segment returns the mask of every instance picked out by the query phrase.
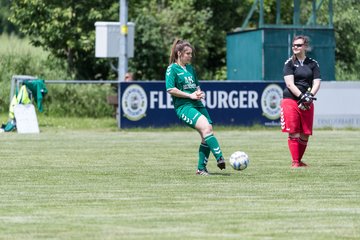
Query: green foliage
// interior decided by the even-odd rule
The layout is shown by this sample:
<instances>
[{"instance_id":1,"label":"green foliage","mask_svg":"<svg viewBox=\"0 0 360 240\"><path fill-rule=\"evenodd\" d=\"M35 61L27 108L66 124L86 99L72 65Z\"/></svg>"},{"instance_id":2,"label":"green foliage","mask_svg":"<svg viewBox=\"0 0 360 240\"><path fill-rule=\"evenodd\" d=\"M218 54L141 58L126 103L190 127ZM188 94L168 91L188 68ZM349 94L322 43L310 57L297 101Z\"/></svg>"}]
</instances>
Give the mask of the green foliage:
<instances>
[{"instance_id":1,"label":"green foliage","mask_svg":"<svg viewBox=\"0 0 360 240\"><path fill-rule=\"evenodd\" d=\"M339 81L359 81L360 79L360 75L358 71L355 70L357 69L352 69L352 66L357 64L351 63L348 64L348 63L341 61L337 61L336 64L335 70L336 80Z\"/></svg>"},{"instance_id":2,"label":"green foliage","mask_svg":"<svg viewBox=\"0 0 360 240\"><path fill-rule=\"evenodd\" d=\"M71 79L71 76L68 76L64 62L59 59L54 58L51 54L39 48L30 45L27 39L20 39L14 36L0 35L0 65L0 112L4 113L8 111L8 107L10 103L10 93L11 79L13 75L26 75L35 76L47 80L64 80ZM54 85L46 84L49 91L44 100L44 114L54 116L70 117L72 116L111 117L114 111L112 107L106 103L106 97L111 91L110 85L99 86L99 85L76 86L72 85Z\"/></svg>"},{"instance_id":3,"label":"green foliage","mask_svg":"<svg viewBox=\"0 0 360 240\"><path fill-rule=\"evenodd\" d=\"M196 65L200 76L206 71L204 67L207 62L209 53L208 49L211 45L209 40L213 32L213 27L208 22L212 15L211 9L205 9L198 11L194 8L194 0L187 0L185 1L173 1L166 6L157 6L155 3L152 8L141 8L136 11L136 36L141 36L136 39L136 52L134 60L130 64L131 68L135 71L138 79L164 79L165 70L168 64L168 60L172 43L177 38L186 39L192 43L196 49L196 56L194 64Z\"/></svg>"},{"instance_id":4,"label":"green foliage","mask_svg":"<svg viewBox=\"0 0 360 240\"><path fill-rule=\"evenodd\" d=\"M49 116L68 117L90 117L94 118L111 117L114 111L113 107L108 104L106 100L107 96L111 93L111 89L109 85L88 84L80 85L82 84L50 85L47 86L49 93L44 100L45 109L44 114Z\"/></svg>"},{"instance_id":5,"label":"green foliage","mask_svg":"<svg viewBox=\"0 0 360 240\"><path fill-rule=\"evenodd\" d=\"M3 34L9 34L13 33L18 32L17 29L15 25L8 21L10 4L11 0L0 0L0 35Z\"/></svg>"},{"instance_id":6,"label":"green foliage","mask_svg":"<svg viewBox=\"0 0 360 240\"><path fill-rule=\"evenodd\" d=\"M197 56L194 62L202 79L214 79L219 76L218 72L225 65L225 39L227 29L233 28L240 18L238 9L247 10L237 1L224 0L215 2L211 1L188 0L184 1L130 1L129 6L129 21L135 21L136 27L135 58L129 61L129 70L135 72L136 79L163 79L171 44L176 37L189 40L197 50ZM36 46L42 46L55 56L67 60L69 72L77 79L109 79L114 76L106 59L94 59L94 21L118 21L118 4L111 1L96 1L78 2L68 1L22 0L12 3L11 21L20 26L20 30L30 37L32 43ZM223 20L225 16L231 24Z\"/></svg>"},{"instance_id":7,"label":"green foliage","mask_svg":"<svg viewBox=\"0 0 360 240\"><path fill-rule=\"evenodd\" d=\"M358 70L360 69L360 45L358 44L360 37L360 5L359 1L355 0L335 0L335 9L339 9L338 13L339 13L341 9L341 14L335 14L334 17L334 21L336 44L336 60L337 58L336 67L336 79L343 80L360 80L360 74Z\"/></svg>"},{"instance_id":8,"label":"green foliage","mask_svg":"<svg viewBox=\"0 0 360 240\"><path fill-rule=\"evenodd\" d=\"M110 71L109 65L104 65L104 60L99 60L94 57L95 28L94 23L100 20L116 20L118 12L118 5L112 1L86 1L76 2L67 0L61 1L54 0L50 1L40 0L20 0L13 3L11 7L12 13L10 19L13 23L20 27L20 31L29 36L32 43L36 46L41 46L52 53L56 57L67 61L68 71L72 75L77 79L84 79L107 78Z\"/></svg>"},{"instance_id":9,"label":"green foliage","mask_svg":"<svg viewBox=\"0 0 360 240\"><path fill-rule=\"evenodd\" d=\"M71 78L67 75L64 62L58 59L51 57L48 52L44 51L40 48L37 48L31 45L27 39L20 39L15 36L0 35L0 88L0 112L7 112L10 101L10 92L11 80L13 75L28 75L46 79L67 79Z\"/></svg>"},{"instance_id":10,"label":"green foliage","mask_svg":"<svg viewBox=\"0 0 360 240\"><path fill-rule=\"evenodd\" d=\"M220 0L216 1L208 0L198 0L194 2L196 11L199 11L203 9L209 9L212 13L207 22L208 25L212 26L212 30L210 33L205 29L207 39L204 46L202 46L198 51L202 51L204 47L207 51L207 56L203 64L198 67L203 70L203 74L200 75L202 79L209 79L222 80L226 79L226 36L228 32L230 32L241 25L245 18L250 8L253 1L251 0ZM224 75L218 73L225 71Z\"/></svg>"},{"instance_id":11,"label":"green foliage","mask_svg":"<svg viewBox=\"0 0 360 240\"><path fill-rule=\"evenodd\" d=\"M360 2L356 0L333 0L334 7L333 23L335 35L336 46L335 50L336 62L335 72L336 80L360 80L360 75L358 70L360 66L360 48L357 39L360 39L360 31L358 27L360 24ZM329 24L329 19L327 5L328 1L323 2L323 8L320 8L320 13L316 21L326 25Z\"/></svg>"},{"instance_id":12,"label":"green foliage","mask_svg":"<svg viewBox=\"0 0 360 240\"><path fill-rule=\"evenodd\" d=\"M137 9L135 22L136 26L135 43L135 55L133 59L129 62L129 70L135 73L135 78L143 80L158 79L164 79L164 74L167 61L167 55L166 46L163 42L161 25L158 22L156 14L151 15L148 13L150 9L143 8Z\"/></svg>"},{"instance_id":13,"label":"green foliage","mask_svg":"<svg viewBox=\"0 0 360 240\"><path fill-rule=\"evenodd\" d=\"M224 70L226 53L226 33L237 26L243 17L243 13L250 1L240 1L232 1L228 0L216 1L191 0L181 1L157 1L153 0L149 2L135 3L131 2L129 17L134 16L136 24L135 57L129 64L131 70L135 72L138 79L164 79L164 73L168 63L171 46L175 38L186 39L192 43L196 50L194 60L194 64L201 79L225 79L226 75L218 73Z\"/></svg>"},{"instance_id":14,"label":"green foliage","mask_svg":"<svg viewBox=\"0 0 360 240\"><path fill-rule=\"evenodd\" d=\"M197 51L194 63L201 79L222 79L223 74L219 74L226 65L226 34L241 26L252 6L254 0L171 0L165 1L151 0L147 1L137 0L128 1L129 13L129 21L136 22L135 49L135 58L129 60L129 70L135 73L135 78L145 80L154 80L164 79L164 72L166 68L171 44L176 37L187 39L193 44ZM119 2L110 0L78 1L65 0L61 1L53 0L22 0L14 1L0 0L0 26L5 25L5 30L10 22L4 22L9 15L12 23L19 27L22 33L29 37L34 46L40 46L49 51L55 57L66 61L69 75L77 79L116 79L116 72L112 71L109 62L115 59L98 59L94 57L95 21L119 21ZM334 0L334 22L336 42L336 79L359 80L360 76L357 70L359 66L360 51L356 40L360 38L359 30L360 2L356 0ZM273 25L276 21L276 0L264 0L264 22ZM290 25L293 21L293 0L281 1L281 23ZM300 21L303 25L308 21L312 6L311 1L301 1ZM318 23L329 24L327 4L330 0L324 0L318 16ZM259 12L255 11L249 23L250 28L258 25ZM11 4L11 12L6 11Z\"/></svg>"}]
</instances>

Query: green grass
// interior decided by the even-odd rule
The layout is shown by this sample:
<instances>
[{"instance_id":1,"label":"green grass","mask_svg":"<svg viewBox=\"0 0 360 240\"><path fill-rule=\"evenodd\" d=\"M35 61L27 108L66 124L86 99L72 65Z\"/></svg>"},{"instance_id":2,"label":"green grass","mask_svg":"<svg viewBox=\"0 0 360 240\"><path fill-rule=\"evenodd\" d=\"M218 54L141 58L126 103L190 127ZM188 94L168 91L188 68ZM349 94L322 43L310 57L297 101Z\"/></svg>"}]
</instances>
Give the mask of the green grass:
<instances>
[{"instance_id":1,"label":"green grass","mask_svg":"<svg viewBox=\"0 0 360 240\"><path fill-rule=\"evenodd\" d=\"M5 35L0 35L0 54L5 55L20 55L25 53L33 56L37 58L47 58L48 54L40 48L33 47L30 43L30 42L27 38L23 39L21 39L18 37L14 35L7 35L3 34Z\"/></svg>"},{"instance_id":2,"label":"green grass","mask_svg":"<svg viewBox=\"0 0 360 240\"><path fill-rule=\"evenodd\" d=\"M77 130L75 125L66 125L73 120L50 120L46 125L41 118L41 133L37 135L22 135L14 133L0 133L0 239L294 239L360 239L360 151L358 146L360 135L358 130L315 130L304 159L311 167L304 169L291 169L286 136L278 130L222 128L215 132L226 156L237 150L243 150L250 155L250 165L245 171L237 172L228 167L224 172L217 169L215 160L211 157L208 169L214 175L207 177L195 175L199 137L194 131L174 128L162 130L118 130L108 122L99 120L89 129L84 128ZM84 120L85 124L89 124L90 120Z\"/></svg>"}]
</instances>

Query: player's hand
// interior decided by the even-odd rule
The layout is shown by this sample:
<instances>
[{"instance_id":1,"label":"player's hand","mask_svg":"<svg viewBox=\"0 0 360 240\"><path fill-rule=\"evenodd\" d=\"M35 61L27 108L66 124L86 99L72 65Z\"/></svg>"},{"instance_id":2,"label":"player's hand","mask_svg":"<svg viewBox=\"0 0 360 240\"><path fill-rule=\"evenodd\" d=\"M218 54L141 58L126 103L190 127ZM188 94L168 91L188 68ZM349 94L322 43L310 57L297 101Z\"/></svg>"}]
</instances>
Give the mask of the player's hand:
<instances>
[{"instance_id":1,"label":"player's hand","mask_svg":"<svg viewBox=\"0 0 360 240\"><path fill-rule=\"evenodd\" d=\"M313 102L314 98L313 94L309 92L304 92L306 93L301 93L299 97L300 98L298 102L298 104L305 103L309 104L309 105Z\"/></svg>"},{"instance_id":2,"label":"player's hand","mask_svg":"<svg viewBox=\"0 0 360 240\"><path fill-rule=\"evenodd\" d=\"M298 108L304 111L309 110L311 108L310 105L305 105L304 103L300 103L298 106Z\"/></svg>"},{"instance_id":3,"label":"player's hand","mask_svg":"<svg viewBox=\"0 0 360 240\"><path fill-rule=\"evenodd\" d=\"M196 91L196 95L198 96L198 99L205 99L205 93L202 91Z\"/></svg>"},{"instance_id":4,"label":"player's hand","mask_svg":"<svg viewBox=\"0 0 360 240\"><path fill-rule=\"evenodd\" d=\"M199 98L200 99L205 99L205 93L201 90L200 86L197 86L197 90L195 91L197 95Z\"/></svg>"},{"instance_id":5,"label":"player's hand","mask_svg":"<svg viewBox=\"0 0 360 240\"><path fill-rule=\"evenodd\" d=\"M305 94L301 93L302 94L298 97L300 98L298 102L298 107L302 110L309 110L311 107L311 105L314 99L315 101L316 99L313 94L307 91L307 92L303 93Z\"/></svg>"},{"instance_id":6,"label":"player's hand","mask_svg":"<svg viewBox=\"0 0 360 240\"><path fill-rule=\"evenodd\" d=\"M203 93L198 91L194 91L196 92L191 93L189 96L190 99L195 100L201 100L203 96Z\"/></svg>"}]
</instances>

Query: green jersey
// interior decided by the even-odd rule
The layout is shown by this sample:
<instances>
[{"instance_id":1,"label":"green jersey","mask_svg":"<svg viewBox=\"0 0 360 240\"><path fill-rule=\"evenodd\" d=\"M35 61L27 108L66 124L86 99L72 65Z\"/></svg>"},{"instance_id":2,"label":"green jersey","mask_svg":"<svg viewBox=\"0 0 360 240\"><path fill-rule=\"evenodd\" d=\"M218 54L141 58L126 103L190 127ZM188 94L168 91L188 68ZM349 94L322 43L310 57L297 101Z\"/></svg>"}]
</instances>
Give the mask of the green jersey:
<instances>
[{"instance_id":1,"label":"green jersey","mask_svg":"<svg viewBox=\"0 0 360 240\"><path fill-rule=\"evenodd\" d=\"M166 91L172 88L176 88L182 91L190 94L196 91L199 84L195 71L191 65L189 64L186 65L185 68L175 63L169 65L167 69L165 78L166 80ZM183 105L190 105L196 107L205 107L200 100L194 100L186 98L181 98L172 96L173 103L175 109Z\"/></svg>"}]
</instances>

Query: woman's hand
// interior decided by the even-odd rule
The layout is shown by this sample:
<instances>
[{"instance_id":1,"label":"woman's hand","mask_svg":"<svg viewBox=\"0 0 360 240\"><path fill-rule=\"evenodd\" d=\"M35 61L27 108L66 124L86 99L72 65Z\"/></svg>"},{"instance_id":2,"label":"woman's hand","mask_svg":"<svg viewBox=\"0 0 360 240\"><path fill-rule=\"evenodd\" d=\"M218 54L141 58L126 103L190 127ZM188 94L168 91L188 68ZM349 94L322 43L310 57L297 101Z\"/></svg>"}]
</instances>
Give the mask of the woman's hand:
<instances>
[{"instance_id":1,"label":"woman's hand","mask_svg":"<svg viewBox=\"0 0 360 240\"><path fill-rule=\"evenodd\" d=\"M199 86L198 86L196 91L191 94L190 95L190 99L195 100L200 100L205 98L205 93L202 91L201 90Z\"/></svg>"},{"instance_id":2,"label":"woman's hand","mask_svg":"<svg viewBox=\"0 0 360 240\"><path fill-rule=\"evenodd\" d=\"M182 98L188 98L194 100L200 100L205 98L205 93L199 89L194 92L190 94L182 91L176 88L172 88L167 90L168 93L174 96Z\"/></svg>"},{"instance_id":3,"label":"woman's hand","mask_svg":"<svg viewBox=\"0 0 360 240\"><path fill-rule=\"evenodd\" d=\"M189 97L190 99L195 100L201 100L203 98L204 94L202 91L196 91L192 93L189 95Z\"/></svg>"}]
</instances>

